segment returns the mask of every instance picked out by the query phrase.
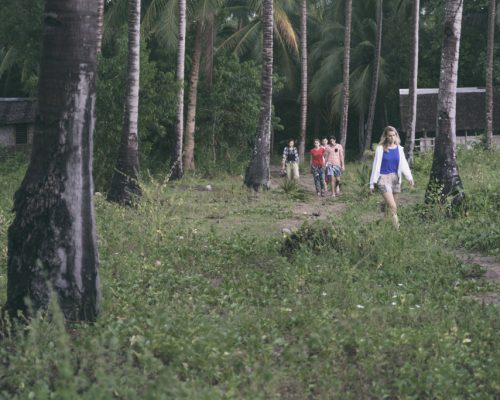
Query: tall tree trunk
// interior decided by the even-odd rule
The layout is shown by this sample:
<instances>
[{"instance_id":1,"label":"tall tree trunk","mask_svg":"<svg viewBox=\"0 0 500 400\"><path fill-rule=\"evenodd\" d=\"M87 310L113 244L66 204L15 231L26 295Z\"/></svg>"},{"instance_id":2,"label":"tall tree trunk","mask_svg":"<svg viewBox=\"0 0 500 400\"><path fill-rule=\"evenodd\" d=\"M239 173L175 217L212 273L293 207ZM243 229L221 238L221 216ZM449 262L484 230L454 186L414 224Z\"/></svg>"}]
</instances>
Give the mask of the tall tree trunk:
<instances>
[{"instance_id":1,"label":"tall tree trunk","mask_svg":"<svg viewBox=\"0 0 500 400\"><path fill-rule=\"evenodd\" d=\"M345 149L347 137L348 114L349 104L349 97L350 57L351 28L352 12L352 0L345 0L345 12L344 35L344 48L343 71L342 101L342 110L340 130L340 143Z\"/></svg>"},{"instance_id":2,"label":"tall tree trunk","mask_svg":"<svg viewBox=\"0 0 500 400\"><path fill-rule=\"evenodd\" d=\"M202 47L203 31L203 25L201 21L196 22L196 32L193 56L189 90L188 97L188 105L186 121L185 136L185 143L183 159L184 168L191 171L195 170L194 154L195 142L195 130L197 101L197 93L199 78L200 67Z\"/></svg>"},{"instance_id":3,"label":"tall tree trunk","mask_svg":"<svg viewBox=\"0 0 500 400\"><path fill-rule=\"evenodd\" d=\"M104 18L105 0L98 0L98 6L97 31L97 54L101 54L102 41L104 25Z\"/></svg>"},{"instance_id":4,"label":"tall tree trunk","mask_svg":"<svg viewBox=\"0 0 500 400\"><path fill-rule=\"evenodd\" d=\"M207 87L208 91L211 92L213 84L213 75L214 53L215 29L215 14L210 14L206 21L205 35L204 36L206 41L205 44L205 61L206 59L205 68L205 75Z\"/></svg>"},{"instance_id":5,"label":"tall tree trunk","mask_svg":"<svg viewBox=\"0 0 500 400\"><path fill-rule=\"evenodd\" d=\"M272 93L273 57L273 0L263 0L263 14L262 18L263 26L262 70L261 101L260 115L255 144L251 160L246 172L244 181L246 186L257 191L260 187L268 189L270 177L270 133L271 127Z\"/></svg>"},{"instance_id":6,"label":"tall tree trunk","mask_svg":"<svg viewBox=\"0 0 500 400\"><path fill-rule=\"evenodd\" d=\"M95 95L96 59L97 0L46 0L43 22L43 43L41 59L38 100L39 110L30 164L23 181L14 198L15 218L8 232L8 276L6 309L13 318L20 312L26 316L31 312L25 301L29 300L33 312L47 310L52 293L56 296L66 320L95 320L98 314L100 293L99 287L98 260L94 215L92 166Z\"/></svg>"},{"instance_id":7,"label":"tall tree trunk","mask_svg":"<svg viewBox=\"0 0 500 400\"><path fill-rule=\"evenodd\" d=\"M364 138L364 145L361 151L361 155L363 155L364 151L370 149L372 140L372 136L375 113L377 96L379 81L381 58L382 32L383 30L383 0L377 0L377 11L376 20L377 28L374 59L374 65L372 79L371 92L369 105L367 127L366 134Z\"/></svg>"},{"instance_id":8,"label":"tall tree trunk","mask_svg":"<svg viewBox=\"0 0 500 400\"><path fill-rule=\"evenodd\" d=\"M488 21L487 49L486 72L486 116L485 114L486 122L486 145L489 150L492 147L493 133L493 79L494 57L494 34L495 24L496 4L496 0L489 0Z\"/></svg>"},{"instance_id":9,"label":"tall tree trunk","mask_svg":"<svg viewBox=\"0 0 500 400\"><path fill-rule=\"evenodd\" d=\"M456 92L458 72L459 49L460 41L463 4L463 0L446 0L445 7L445 20L440 73L440 81L438 99L436 137L433 160L429 183L426 194L426 202L439 202L444 204L449 202L450 206L454 208L461 204L465 196L456 161L456 153L453 139L456 132Z\"/></svg>"},{"instance_id":10,"label":"tall tree trunk","mask_svg":"<svg viewBox=\"0 0 500 400\"><path fill-rule=\"evenodd\" d=\"M304 162L304 158L306 138L308 99L308 73L307 36L307 0L301 0L300 20L301 28L300 54L301 60L301 101L300 126L299 160L302 164Z\"/></svg>"},{"instance_id":11,"label":"tall tree trunk","mask_svg":"<svg viewBox=\"0 0 500 400\"><path fill-rule=\"evenodd\" d=\"M184 82L185 60L185 47L186 25L186 0L178 0L179 14L178 52L177 55L177 80L179 85L177 98L178 102L178 107L176 119L176 139L173 158L171 174L171 179L176 180L181 179L183 175L183 159L182 161L183 149L184 109Z\"/></svg>"},{"instance_id":12,"label":"tall tree trunk","mask_svg":"<svg viewBox=\"0 0 500 400\"><path fill-rule=\"evenodd\" d=\"M122 135L116 166L112 179L109 193L107 197L109 201L130 205L134 203L141 196L141 191L138 180L139 176L138 128L139 87L140 67L140 30L141 0L129 0L128 61L127 90L124 112Z\"/></svg>"},{"instance_id":13,"label":"tall tree trunk","mask_svg":"<svg viewBox=\"0 0 500 400\"><path fill-rule=\"evenodd\" d=\"M407 157L410 164L413 164L414 153L417 109L417 93L418 71L419 47L419 26L420 4L420 0L413 0L412 7L411 27L410 56L409 85L409 95L408 102L409 116L406 128L406 142L405 144Z\"/></svg>"}]
</instances>

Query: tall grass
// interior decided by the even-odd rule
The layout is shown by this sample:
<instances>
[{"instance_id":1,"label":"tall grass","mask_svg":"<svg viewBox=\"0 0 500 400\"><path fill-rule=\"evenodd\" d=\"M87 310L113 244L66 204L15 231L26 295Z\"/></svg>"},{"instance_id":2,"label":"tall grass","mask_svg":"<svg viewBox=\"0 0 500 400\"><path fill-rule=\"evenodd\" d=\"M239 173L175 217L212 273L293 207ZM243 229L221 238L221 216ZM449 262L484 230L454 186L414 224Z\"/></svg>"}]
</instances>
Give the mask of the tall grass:
<instances>
[{"instance_id":1,"label":"tall grass","mask_svg":"<svg viewBox=\"0 0 500 400\"><path fill-rule=\"evenodd\" d=\"M244 189L239 178L212 179L213 192L196 190L206 182L194 177L175 184L165 184L151 179L144 183L144 197L138 208L130 209L107 203L102 196L96 196L103 296L103 311L96 324L65 325L55 305L48 317L41 317L4 339L0 348L0 399L50 398L63 399L211 399L224 398L257 399L282 398L288 399L443 398L492 399L500 397L500 334L500 310L469 299L483 291L499 291L497 286L463 272L465 267L450 251L461 246L498 255L498 241L476 239L479 232L494 239L498 220L499 154L477 151L459 153L461 172L468 198L468 212L451 219L444 213L418 204L423 195L430 166L430 157L419 158L414 169L418 190L403 195L416 198L417 204L400 206L401 230L395 231L390 222L376 216L378 196L365 197L367 169L350 164L344 177L347 209L343 215L333 215L321 222L309 222L290 237L282 237L280 225L295 217L290 210L297 200L284 189L252 195ZM23 165L1 165L2 180L9 189L0 194L0 241L5 244L11 197L22 176ZM6 250L1 255L0 289L5 302Z\"/></svg>"}]
</instances>

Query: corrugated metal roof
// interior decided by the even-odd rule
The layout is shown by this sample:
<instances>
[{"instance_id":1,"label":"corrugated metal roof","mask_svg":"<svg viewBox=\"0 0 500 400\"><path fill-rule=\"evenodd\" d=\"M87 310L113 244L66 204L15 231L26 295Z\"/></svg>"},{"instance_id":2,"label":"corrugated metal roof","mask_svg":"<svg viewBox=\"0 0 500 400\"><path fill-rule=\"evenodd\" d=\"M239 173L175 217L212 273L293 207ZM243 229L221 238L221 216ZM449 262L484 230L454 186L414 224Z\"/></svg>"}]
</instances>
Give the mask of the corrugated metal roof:
<instances>
[{"instance_id":1,"label":"corrugated metal roof","mask_svg":"<svg viewBox=\"0 0 500 400\"><path fill-rule=\"evenodd\" d=\"M37 109L37 100L34 98L0 98L0 125L7 125L27 123L34 123L35 121Z\"/></svg>"}]
</instances>

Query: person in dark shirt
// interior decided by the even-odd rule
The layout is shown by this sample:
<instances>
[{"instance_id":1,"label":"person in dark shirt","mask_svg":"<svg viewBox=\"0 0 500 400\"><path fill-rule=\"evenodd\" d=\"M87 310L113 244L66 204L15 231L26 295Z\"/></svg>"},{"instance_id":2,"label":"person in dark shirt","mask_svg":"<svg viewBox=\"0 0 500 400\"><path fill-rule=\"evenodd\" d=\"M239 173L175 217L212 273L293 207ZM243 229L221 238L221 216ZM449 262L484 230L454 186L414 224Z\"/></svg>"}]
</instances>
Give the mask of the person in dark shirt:
<instances>
[{"instance_id":1,"label":"person in dark shirt","mask_svg":"<svg viewBox=\"0 0 500 400\"><path fill-rule=\"evenodd\" d=\"M290 139L288 142L288 146L284 148L282 160L282 172L286 170L286 175L288 180L292 180L297 181L299 180L299 156L297 148L294 145L294 140Z\"/></svg>"}]
</instances>

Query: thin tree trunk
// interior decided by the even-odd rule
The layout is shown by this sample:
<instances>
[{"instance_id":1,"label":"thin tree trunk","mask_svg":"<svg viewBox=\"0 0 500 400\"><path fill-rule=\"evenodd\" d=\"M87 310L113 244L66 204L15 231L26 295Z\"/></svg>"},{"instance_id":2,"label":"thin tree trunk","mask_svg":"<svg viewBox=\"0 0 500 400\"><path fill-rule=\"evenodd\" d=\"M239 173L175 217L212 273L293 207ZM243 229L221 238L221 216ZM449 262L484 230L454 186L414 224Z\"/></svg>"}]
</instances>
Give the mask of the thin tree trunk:
<instances>
[{"instance_id":1,"label":"thin tree trunk","mask_svg":"<svg viewBox=\"0 0 500 400\"><path fill-rule=\"evenodd\" d=\"M205 68L205 75L207 88L210 94L213 84L213 75L214 53L215 29L215 14L210 14L206 21L206 27L204 36L206 41L205 44L205 61L206 59Z\"/></svg>"},{"instance_id":2,"label":"thin tree trunk","mask_svg":"<svg viewBox=\"0 0 500 400\"><path fill-rule=\"evenodd\" d=\"M364 111L361 110L359 113L358 132L358 136L359 144L360 148L364 148L365 134L365 115Z\"/></svg>"},{"instance_id":3,"label":"thin tree trunk","mask_svg":"<svg viewBox=\"0 0 500 400\"><path fill-rule=\"evenodd\" d=\"M377 28L375 48L374 65L372 79L371 93L369 105L367 126L366 135L364 138L364 145L361 151L361 155L371 147L373 127L375 115L376 104L379 81L381 58L382 32L383 30L383 0L377 0L377 13L376 20Z\"/></svg>"},{"instance_id":4,"label":"thin tree trunk","mask_svg":"<svg viewBox=\"0 0 500 400\"><path fill-rule=\"evenodd\" d=\"M406 128L406 142L405 144L407 157L410 164L413 164L414 153L417 110L417 94L418 72L419 46L419 26L420 4L420 0L413 0L412 7L412 19L411 17L412 30L410 46L410 59L409 82L409 96L408 100L409 116Z\"/></svg>"},{"instance_id":5,"label":"thin tree trunk","mask_svg":"<svg viewBox=\"0 0 500 400\"><path fill-rule=\"evenodd\" d=\"M456 94L458 71L459 47L460 43L463 0L446 0L445 9L445 21L440 73L440 82L438 98L436 138L430 179L426 194L426 202L439 202L443 204L449 203L452 209L460 205L465 197L462 182L459 175L453 138L456 132Z\"/></svg>"},{"instance_id":6,"label":"thin tree trunk","mask_svg":"<svg viewBox=\"0 0 500 400\"><path fill-rule=\"evenodd\" d=\"M108 200L122 204L130 205L136 202L141 195L141 191L138 180L139 176L138 126L139 89L140 69L140 30L141 0L129 0L128 59L127 92L125 102L122 135L115 171L113 175L109 192L107 196Z\"/></svg>"},{"instance_id":7,"label":"thin tree trunk","mask_svg":"<svg viewBox=\"0 0 500 400\"><path fill-rule=\"evenodd\" d=\"M23 181L14 198L15 218L8 232L8 275L6 308L11 317L16 317L19 312L28 317L31 310L35 312L47 310L51 296L55 294L66 320L95 320L98 314L100 294L98 268L98 258L93 201L93 189L92 166L95 96L96 58L97 0L46 0L43 22L43 43L41 59L38 101L39 109L30 164Z\"/></svg>"},{"instance_id":8,"label":"thin tree trunk","mask_svg":"<svg viewBox=\"0 0 500 400\"><path fill-rule=\"evenodd\" d=\"M301 101L300 126L299 160L302 164L304 162L304 158L306 138L307 117L308 101L308 68L307 41L307 0L301 0L300 20L301 28L300 56L301 58Z\"/></svg>"},{"instance_id":9,"label":"thin tree trunk","mask_svg":"<svg viewBox=\"0 0 500 400\"><path fill-rule=\"evenodd\" d=\"M195 142L195 130L197 101L197 94L201 59L203 32L203 25L201 21L196 22L196 32L193 56L189 90L188 97L188 105L186 121L185 136L185 143L183 161L184 168L191 171L195 170L194 154Z\"/></svg>"},{"instance_id":10,"label":"thin tree trunk","mask_svg":"<svg viewBox=\"0 0 500 400\"><path fill-rule=\"evenodd\" d=\"M101 53L102 42L104 23L104 18L105 0L98 0L98 4L97 33L97 54Z\"/></svg>"},{"instance_id":11,"label":"thin tree trunk","mask_svg":"<svg viewBox=\"0 0 500 400\"><path fill-rule=\"evenodd\" d=\"M340 143L344 148L346 147L348 119L349 99L349 84L350 70L349 66L350 62L350 51L351 31L352 9L352 0L345 0L345 11L344 34L344 48L343 71L342 101L342 110L340 130Z\"/></svg>"},{"instance_id":12,"label":"thin tree trunk","mask_svg":"<svg viewBox=\"0 0 500 400\"><path fill-rule=\"evenodd\" d=\"M485 114L486 122L486 146L489 150L492 146L493 134L493 80L494 58L494 34L495 24L496 4L496 0L489 0L488 21L487 49L486 72L486 116Z\"/></svg>"},{"instance_id":13,"label":"thin tree trunk","mask_svg":"<svg viewBox=\"0 0 500 400\"><path fill-rule=\"evenodd\" d=\"M261 103L260 116L258 125L255 145L251 160L246 172L244 182L247 187L252 188L256 191L260 188L269 189L270 173L270 138L271 122L272 100L273 49L273 0L263 0L263 14L262 18L263 28L262 69Z\"/></svg>"},{"instance_id":14,"label":"thin tree trunk","mask_svg":"<svg viewBox=\"0 0 500 400\"><path fill-rule=\"evenodd\" d=\"M176 119L176 137L171 174L170 175L171 179L176 180L181 179L183 175L183 162L182 158L183 152L183 139L184 117L184 81L185 59L185 47L186 25L186 0L178 0L179 12L179 27L178 42L177 65L178 96L178 107Z\"/></svg>"}]
</instances>

